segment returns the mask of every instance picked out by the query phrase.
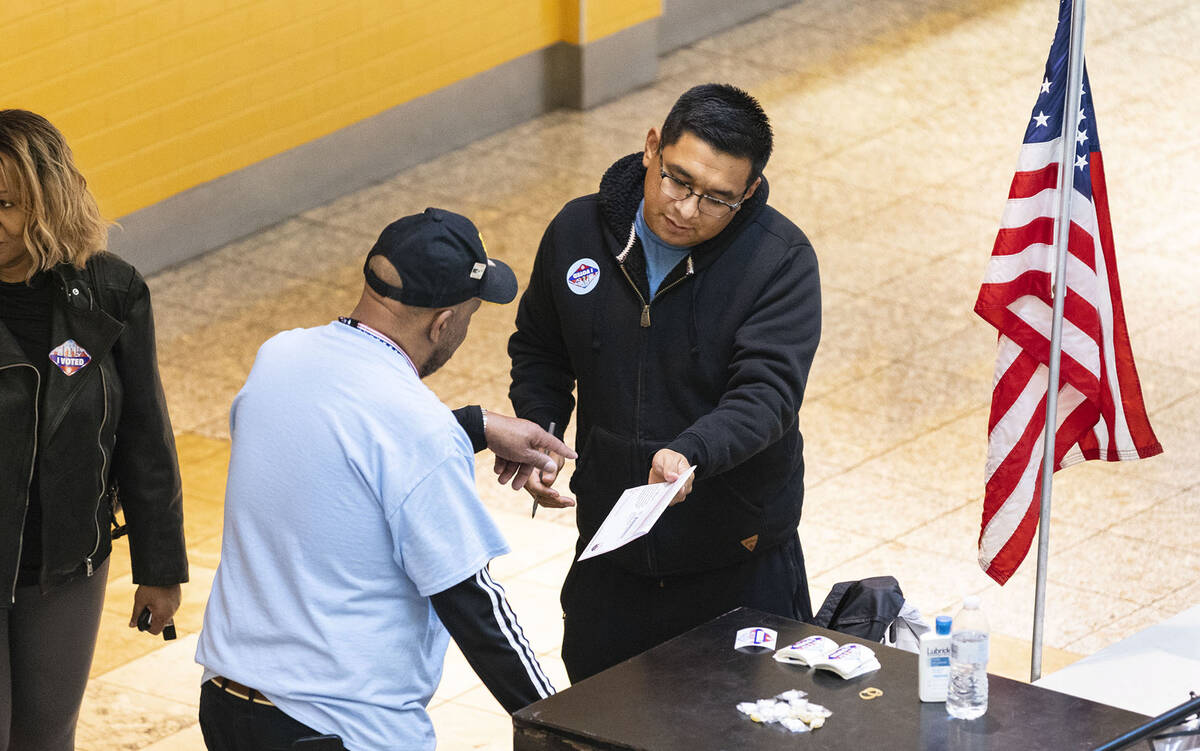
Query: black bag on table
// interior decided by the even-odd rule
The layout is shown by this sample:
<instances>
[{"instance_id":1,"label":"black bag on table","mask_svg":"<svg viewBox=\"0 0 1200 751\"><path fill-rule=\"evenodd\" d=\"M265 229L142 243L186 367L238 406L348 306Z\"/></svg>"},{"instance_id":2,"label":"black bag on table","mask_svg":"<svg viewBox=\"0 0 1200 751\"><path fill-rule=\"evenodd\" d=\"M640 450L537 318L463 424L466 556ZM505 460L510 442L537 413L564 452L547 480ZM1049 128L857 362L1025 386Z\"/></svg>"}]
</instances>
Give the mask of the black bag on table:
<instances>
[{"instance_id":1,"label":"black bag on table","mask_svg":"<svg viewBox=\"0 0 1200 751\"><path fill-rule=\"evenodd\" d=\"M878 576L855 581L839 582L831 590L813 620L814 625L876 642L882 642L888 629L897 618L905 601L903 593L896 579L891 576Z\"/></svg>"}]
</instances>

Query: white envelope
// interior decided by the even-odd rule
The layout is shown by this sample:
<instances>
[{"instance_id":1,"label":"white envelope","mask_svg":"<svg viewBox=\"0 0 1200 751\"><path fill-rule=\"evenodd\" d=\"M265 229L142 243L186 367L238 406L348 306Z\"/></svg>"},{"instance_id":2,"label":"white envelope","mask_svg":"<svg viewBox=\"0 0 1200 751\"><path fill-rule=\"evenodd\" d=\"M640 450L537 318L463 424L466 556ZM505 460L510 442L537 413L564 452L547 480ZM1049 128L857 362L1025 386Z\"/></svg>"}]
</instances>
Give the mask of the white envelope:
<instances>
[{"instance_id":1,"label":"white envelope","mask_svg":"<svg viewBox=\"0 0 1200 751\"><path fill-rule=\"evenodd\" d=\"M614 550L649 532L677 492L694 472L696 467L689 467L672 483L665 482L633 487L624 491L598 530L579 557L579 561Z\"/></svg>"}]
</instances>

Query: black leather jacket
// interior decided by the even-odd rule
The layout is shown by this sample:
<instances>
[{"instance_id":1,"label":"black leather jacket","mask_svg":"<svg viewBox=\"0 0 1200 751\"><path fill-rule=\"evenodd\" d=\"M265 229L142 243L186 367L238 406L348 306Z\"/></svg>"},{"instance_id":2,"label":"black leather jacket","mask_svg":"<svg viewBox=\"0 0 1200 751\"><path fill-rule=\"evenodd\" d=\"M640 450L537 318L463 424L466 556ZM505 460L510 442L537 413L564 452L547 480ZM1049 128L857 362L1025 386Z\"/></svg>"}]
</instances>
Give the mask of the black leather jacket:
<instances>
[{"instance_id":1,"label":"black leather jacket","mask_svg":"<svg viewBox=\"0 0 1200 751\"><path fill-rule=\"evenodd\" d=\"M53 348L72 339L91 360L70 375L53 365L44 383L3 323L0 328L0 515L0 607L12 607L30 481L37 461L43 516L43 561L40 584L43 591L80 576L90 576L111 552L112 487L117 486L129 530L133 580L139 584L165 586L188 580L183 534L181 486L174 441L158 371L149 290L134 267L105 252L91 259L83 271L64 264L52 269L51 339Z\"/></svg>"}]
</instances>

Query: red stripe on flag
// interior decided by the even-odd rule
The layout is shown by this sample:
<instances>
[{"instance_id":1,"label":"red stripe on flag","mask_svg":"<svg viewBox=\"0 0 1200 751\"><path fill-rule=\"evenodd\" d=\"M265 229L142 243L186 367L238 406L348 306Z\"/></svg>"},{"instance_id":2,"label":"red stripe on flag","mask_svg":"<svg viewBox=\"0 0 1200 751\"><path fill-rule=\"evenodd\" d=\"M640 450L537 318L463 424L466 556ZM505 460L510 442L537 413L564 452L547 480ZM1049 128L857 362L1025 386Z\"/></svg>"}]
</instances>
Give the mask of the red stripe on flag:
<instances>
[{"instance_id":1,"label":"red stripe on flag","mask_svg":"<svg viewBox=\"0 0 1200 751\"><path fill-rule=\"evenodd\" d=\"M1022 227L1000 229L993 247L993 255L1010 255L1022 252L1030 245L1039 243L1049 245L1054 242L1053 231L1053 219L1048 217L1038 217Z\"/></svg>"},{"instance_id":2,"label":"red stripe on flag","mask_svg":"<svg viewBox=\"0 0 1200 751\"><path fill-rule=\"evenodd\" d=\"M1030 503L1017 527L993 558L986 572L993 580L1002 585L1009 579L1023 561L1030 547L1037 523L1040 510L1038 504ZM1041 481L1040 474L1035 482L1033 495L1034 499L1040 496Z\"/></svg>"},{"instance_id":3,"label":"red stripe on flag","mask_svg":"<svg viewBox=\"0 0 1200 751\"><path fill-rule=\"evenodd\" d=\"M982 285L975 307L975 312L1002 332L1006 314L1011 303L1025 296L1037 297L1048 305L1050 304L1050 277L1048 273L1030 269L1007 283L986 283Z\"/></svg>"},{"instance_id":4,"label":"red stripe on flag","mask_svg":"<svg viewBox=\"0 0 1200 751\"><path fill-rule=\"evenodd\" d=\"M1068 247L1070 254L1078 259L1094 272L1096 268L1095 261L1095 245L1093 237L1083 228L1073 221L1070 227L1068 238Z\"/></svg>"},{"instance_id":5,"label":"red stripe on flag","mask_svg":"<svg viewBox=\"0 0 1200 751\"><path fill-rule=\"evenodd\" d=\"M1048 366L1050 341L1047 334L1034 327L1018 316L1015 312L1005 309L1002 315L1002 332L1015 342L1030 356L1034 358L1040 363Z\"/></svg>"},{"instance_id":6,"label":"red stripe on flag","mask_svg":"<svg viewBox=\"0 0 1200 751\"><path fill-rule=\"evenodd\" d=\"M1058 174L1058 162L1053 162L1039 170L1016 173L1010 187L1009 199L1027 198L1036 195L1044 190L1057 188Z\"/></svg>"},{"instance_id":7,"label":"red stripe on flag","mask_svg":"<svg viewBox=\"0 0 1200 751\"><path fill-rule=\"evenodd\" d=\"M1002 465L1004 472L998 469L986 487L984 517L980 533L1012 494L1031 458L1035 446L1043 441L1045 422L1046 401L1043 397L1032 420ZM1000 584L1004 584L1017 569L1028 553L1040 514L1041 468L1039 464L1032 494L1027 500L1026 508L1015 530L993 558L985 572ZM1084 401L1058 427L1055 438L1054 464L1056 472L1065 454L1076 442L1076 438L1086 433L1096 420L1095 408ZM1010 462L1015 457L1021 458Z\"/></svg>"},{"instance_id":8,"label":"red stripe on flag","mask_svg":"<svg viewBox=\"0 0 1200 751\"><path fill-rule=\"evenodd\" d=\"M988 431L989 435L997 424L1008 412L1022 392L1025 385L1036 371L1038 364L1034 358L1022 355L1017 357L997 382L994 392L989 419Z\"/></svg>"},{"instance_id":9,"label":"red stripe on flag","mask_svg":"<svg viewBox=\"0 0 1200 751\"><path fill-rule=\"evenodd\" d=\"M985 525L1017 486L1024 469L1044 427L1045 407L1045 399L1044 394L1022 433L993 473L986 485L984 521Z\"/></svg>"},{"instance_id":10,"label":"red stripe on flag","mask_svg":"<svg viewBox=\"0 0 1200 751\"><path fill-rule=\"evenodd\" d=\"M1010 499L1030 463L1034 448L1042 441L1046 406L1046 401L1043 395L1021 436L992 475L986 485L980 542L983 531L1007 503L1024 503L1026 507L1020 521L1008 540L993 557L986 573L1002 585L1009 578L1023 559L1028 548L1036 522L1037 512L1030 499ZM1040 476L1035 483L1040 484ZM1038 497L1035 489L1033 497Z\"/></svg>"},{"instance_id":11,"label":"red stripe on flag","mask_svg":"<svg viewBox=\"0 0 1200 751\"><path fill-rule=\"evenodd\" d=\"M1160 454L1163 450L1149 423L1126 325L1120 289L1110 217L1102 155L1098 150L1090 153L1093 197L1098 219L1101 251L1104 257L1114 322L1112 333L1117 382L1126 423L1139 458L1144 458Z\"/></svg>"}]
</instances>

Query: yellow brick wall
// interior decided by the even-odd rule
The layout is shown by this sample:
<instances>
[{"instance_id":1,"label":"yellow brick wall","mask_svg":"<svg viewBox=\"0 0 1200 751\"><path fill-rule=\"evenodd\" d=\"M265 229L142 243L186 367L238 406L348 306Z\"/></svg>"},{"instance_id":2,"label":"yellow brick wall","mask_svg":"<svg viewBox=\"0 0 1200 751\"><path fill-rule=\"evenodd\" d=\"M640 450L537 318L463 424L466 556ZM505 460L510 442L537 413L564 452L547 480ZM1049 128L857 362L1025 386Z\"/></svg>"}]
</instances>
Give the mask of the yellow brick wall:
<instances>
[{"instance_id":1,"label":"yellow brick wall","mask_svg":"<svg viewBox=\"0 0 1200 751\"><path fill-rule=\"evenodd\" d=\"M558 41L578 41L581 3L588 42L658 15L659 0L34 0L0 3L0 37L5 43L0 59L0 107L19 107L43 113L65 132L107 215L121 216Z\"/></svg>"}]
</instances>

